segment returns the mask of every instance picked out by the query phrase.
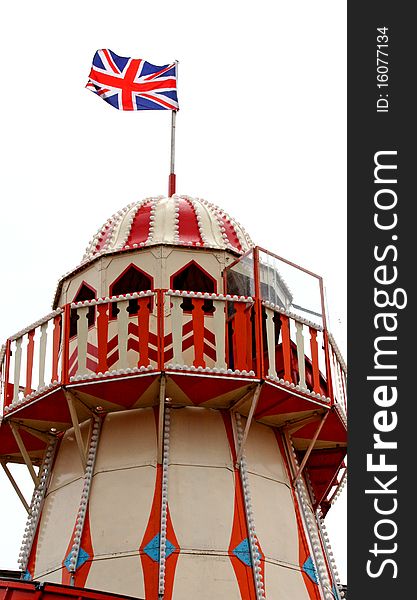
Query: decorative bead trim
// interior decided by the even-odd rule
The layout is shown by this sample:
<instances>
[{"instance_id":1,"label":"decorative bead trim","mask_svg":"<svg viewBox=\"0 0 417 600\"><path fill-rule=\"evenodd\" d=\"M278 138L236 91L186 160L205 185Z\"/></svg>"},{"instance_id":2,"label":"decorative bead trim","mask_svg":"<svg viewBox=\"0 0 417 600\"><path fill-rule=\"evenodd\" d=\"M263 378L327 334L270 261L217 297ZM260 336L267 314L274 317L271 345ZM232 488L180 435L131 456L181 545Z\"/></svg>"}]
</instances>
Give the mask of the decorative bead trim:
<instances>
[{"instance_id":1,"label":"decorative bead trim","mask_svg":"<svg viewBox=\"0 0 417 600\"><path fill-rule=\"evenodd\" d=\"M170 438L170 410L169 406L165 406L165 414L163 448L162 475L161 506L160 540L159 555L159 596L163 597L165 590L165 577L166 555L167 536L168 504L168 480L169 460Z\"/></svg>"},{"instance_id":2,"label":"decorative bead trim","mask_svg":"<svg viewBox=\"0 0 417 600\"><path fill-rule=\"evenodd\" d=\"M208 245L208 240L204 233L202 225L202 217L200 207L200 203L191 197L187 197L187 199L191 205L194 211L196 218L200 237L202 241L202 245L204 246ZM196 242L196 246L200 246L200 242Z\"/></svg>"},{"instance_id":3,"label":"decorative bead trim","mask_svg":"<svg viewBox=\"0 0 417 600\"><path fill-rule=\"evenodd\" d=\"M333 506L341 494L347 482L347 470L345 467L345 470L342 476L342 478L337 490L332 499L331 504Z\"/></svg>"},{"instance_id":4,"label":"decorative bead trim","mask_svg":"<svg viewBox=\"0 0 417 600\"><path fill-rule=\"evenodd\" d=\"M15 341L15 340L36 328L41 325L47 322L63 312L64 309L58 308L39 320L26 327L9 338L11 341Z\"/></svg>"},{"instance_id":5,"label":"decorative bead trim","mask_svg":"<svg viewBox=\"0 0 417 600\"><path fill-rule=\"evenodd\" d=\"M46 385L38 387L37 389L30 394L24 397L12 402L9 406L4 407L4 413L7 413L15 409L48 392L56 388L61 385L61 381L54 381Z\"/></svg>"},{"instance_id":6,"label":"decorative bead trim","mask_svg":"<svg viewBox=\"0 0 417 600\"><path fill-rule=\"evenodd\" d=\"M273 382L284 386L301 392L313 398L318 399L327 403L330 403L331 401L330 397L326 397L325 395L321 395L320 393L316 393L310 390L306 387L301 386L292 382L291 383L281 378L275 377L277 376L266 375L266 380L274 381Z\"/></svg>"},{"instance_id":7,"label":"decorative bead trim","mask_svg":"<svg viewBox=\"0 0 417 600\"><path fill-rule=\"evenodd\" d=\"M114 225L113 216L106 221L106 222L97 232L93 238L90 242L87 247L84 255L82 259L82 263L87 261L95 255L99 254L101 250L98 250L98 245L100 241L100 237L106 235L108 231Z\"/></svg>"},{"instance_id":8,"label":"decorative bead trim","mask_svg":"<svg viewBox=\"0 0 417 600\"><path fill-rule=\"evenodd\" d=\"M33 493L30 507L19 555L18 564L20 569L25 572L27 568L33 542L38 525L50 475L52 465L57 444L57 439L53 438L48 445L46 451L44 460L39 472L39 485L35 488Z\"/></svg>"},{"instance_id":9,"label":"decorative bead trim","mask_svg":"<svg viewBox=\"0 0 417 600\"><path fill-rule=\"evenodd\" d=\"M139 211L143 206L148 199L145 199L141 201L133 204L133 210L129 208L130 214L128 218L126 223L123 224L124 231L123 233L123 237L120 237L120 232L119 233L120 238L116 248L121 249L128 249L132 246L127 245L128 240L131 233L132 225Z\"/></svg>"},{"instance_id":10,"label":"decorative bead trim","mask_svg":"<svg viewBox=\"0 0 417 600\"><path fill-rule=\"evenodd\" d=\"M101 425L101 421L99 417L93 417L94 421L87 458L83 487L81 495L81 499L77 515L73 537L71 550L69 556L68 569L70 573L74 574L75 572L81 545L81 539L84 526L86 513L90 495L94 468L97 451L99 436Z\"/></svg>"},{"instance_id":11,"label":"decorative bead trim","mask_svg":"<svg viewBox=\"0 0 417 600\"><path fill-rule=\"evenodd\" d=\"M192 198L188 197L190 202L193 204L195 213L196 213L200 233L204 247L209 248L213 246L219 247L224 249L224 243L223 236L217 217L213 221L213 210L203 201L199 199L196 200ZM206 236L210 236L211 240Z\"/></svg>"},{"instance_id":12,"label":"decorative bead trim","mask_svg":"<svg viewBox=\"0 0 417 600\"><path fill-rule=\"evenodd\" d=\"M155 295L155 292L149 290L145 291L135 292L130 293L122 294L115 296L91 300L81 301L71 303L71 308L77 308L91 306L108 303L145 297L150 297Z\"/></svg>"},{"instance_id":13,"label":"decorative bead trim","mask_svg":"<svg viewBox=\"0 0 417 600\"><path fill-rule=\"evenodd\" d=\"M247 469L247 464L244 451L240 461L240 468L239 468L243 491L244 502L248 531L249 543L255 586L256 600L265 600L265 589L260 564L260 560L259 543L257 538L253 512ZM240 413L235 413L238 445L241 445L243 438L243 429Z\"/></svg>"},{"instance_id":14,"label":"decorative bead trim","mask_svg":"<svg viewBox=\"0 0 417 600\"><path fill-rule=\"evenodd\" d=\"M336 563L333 552L331 547L329 538L323 515L320 509L317 512L317 520L323 543L333 579L336 584L337 590L342 598L344 597L344 593L339 591L339 587L341 584L339 575Z\"/></svg>"},{"instance_id":15,"label":"decorative bead trim","mask_svg":"<svg viewBox=\"0 0 417 600\"><path fill-rule=\"evenodd\" d=\"M335 408L342 421L345 426L346 430L347 428L347 417L343 405L339 403L335 403Z\"/></svg>"},{"instance_id":16,"label":"decorative bead trim","mask_svg":"<svg viewBox=\"0 0 417 600\"><path fill-rule=\"evenodd\" d=\"M328 335L329 341L342 369L346 376L347 372L347 365L335 340L332 334L329 331Z\"/></svg>"},{"instance_id":17,"label":"decorative bead trim","mask_svg":"<svg viewBox=\"0 0 417 600\"><path fill-rule=\"evenodd\" d=\"M264 306L269 308L274 311L287 316L299 322L315 329L322 332L323 328L322 326L302 317L295 313L282 308L279 306L271 302L262 300L262 303Z\"/></svg>"},{"instance_id":18,"label":"decorative bead trim","mask_svg":"<svg viewBox=\"0 0 417 600\"><path fill-rule=\"evenodd\" d=\"M117 238L120 232L121 227L125 216L132 207L132 204L129 205L120 210L114 215L113 220L114 218L114 223L111 234L108 238L105 244L100 252L104 253L108 250L116 247L119 248L119 244L116 245Z\"/></svg>"},{"instance_id":19,"label":"decorative bead trim","mask_svg":"<svg viewBox=\"0 0 417 600\"><path fill-rule=\"evenodd\" d=\"M249 371L243 370L242 371L238 370L227 369L223 368L219 369L215 367L212 368L208 367L196 367L193 365L184 365L169 363L164 368L171 370L189 371L201 373L209 373L225 375L242 376L255 377L255 373L253 370Z\"/></svg>"},{"instance_id":20,"label":"decorative bead trim","mask_svg":"<svg viewBox=\"0 0 417 600\"><path fill-rule=\"evenodd\" d=\"M231 243L226 232L226 228L225 228L220 215L226 216L225 217L230 219L226 213L216 206L211 204L209 204L210 207L215 216L217 221L220 228L221 234L223 238L224 247L236 252L240 254L242 253L239 249L234 247Z\"/></svg>"},{"instance_id":21,"label":"decorative bead trim","mask_svg":"<svg viewBox=\"0 0 417 600\"><path fill-rule=\"evenodd\" d=\"M173 196L175 206L174 209L174 234L173 239L174 243L179 244L180 244L179 231L179 224L180 202L180 198L177 196Z\"/></svg>"},{"instance_id":22,"label":"decorative bead trim","mask_svg":"<svg viewBox=\"0 0 417 600\"><path fill-rule=\"evenodd\" d=\"M82 375L78 375L70 377L70 383L75 382L93 379L100 379L106 377L112 377L120 375L125 375L141 373L154 370L155 366L149 365L147 366L135 367L123 369L117 369L109 371L96 373L92 372Z\"/></svg>"},{"instance_id":23,"label":"decorative bead trim","mask_svg":"<svg viewBox=\"0 0 417 600\"><path fill-rule=\"evenodd\" d=\"M216 300L239 302L253 303L254 301L252 297L248 296L227 295L221 294L186 291L174 290L169 289L166 293L166 295L174 296L178 297L201 298Z\"/></svg>"},{"instance_id":24,"label":"decorative bead trim","mask_svg":"<svg viewBox=\"0 0 417 600\"><path fill-rule=\"evenodd\" d=\"M151 210L150 208L149 226L148 237L144 245L148 245L152 243L153 241L155 231L154 230L154 225L156 209L157 205L159 202L161 198L153 198L152 201Z\"/></svg>"},{"instance_id":25,"label":"decorative bead trim","mask_svg":"<svg viewBox=\"0 0 417 600\"><path fill-rule=\"evenodd\" d=\"M325 560L322 549L316 517L311 509L307 491L302 476L297 478L296 487L296 491L299 499L300 509L303 514L311 542L314 564L321 586L323 592L324 600L334 600L331 583L329 578ZM295 449L291 439L289 437L290 443L290 451L292 455L292 462L296 470L298 470L299 465Z\"/></svg>"},{"instance_id":26,"label":"decorative bead trim","mask_svg":"<svg viewBox=\"0 0 417 600\"><path fill-rule=\"evenodd\" d=\"M239 222L231 218L229 214L212 203L200 198L196 198L199 202L210 208L215 214L217 220L218 220L220 228L223 234L225 233L224 227L221 221L220 215L224 215L225 218L229 220L233 227L241 245L243 251L244 252L255 246L247 232ZM241 251L231 245L229 241L227 236L223 235L227 247L228 246L236 252L240 253L241 255L242 251Z\"/></svg>"}]
</instances>

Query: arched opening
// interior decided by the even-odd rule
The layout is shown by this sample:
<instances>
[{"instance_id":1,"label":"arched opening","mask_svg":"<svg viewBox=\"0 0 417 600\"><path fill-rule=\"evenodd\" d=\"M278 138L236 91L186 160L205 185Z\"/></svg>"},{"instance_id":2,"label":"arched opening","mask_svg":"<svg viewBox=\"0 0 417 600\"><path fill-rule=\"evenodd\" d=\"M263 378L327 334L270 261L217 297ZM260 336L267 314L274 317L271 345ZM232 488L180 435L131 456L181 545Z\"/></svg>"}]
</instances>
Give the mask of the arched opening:
<instances>
[{"instance_id":1,"label":"arched opening","mask_svg":"<svg viewBox=\"0 0 417 600\"><path fill-rule=\"evenodd\" d=\"M200 292L205 293L215 293L217 290L217 284L215 279L194 261L192 261L185 266L171 277L171 288L175 290ZM185 298L181 306L184 311L192 311L193 307L192 302L192 298ZM211 313L214 311L212 300L205 300L203 307L204 312Z\"/></svg>"},{"instance_id":2,"label":"arched opening","mask_svg":"<svg viewBox=\"0 0 417 600\"><path fill-rule=\"evenodd\" d=\"M96 298L96 292L94 289L84 282L83 282L80 287L72 301L73 302L77 302L81 301L92 300ZM70 337L76 336L77 332L77 322L79 318L77 313L77 309L73 308L70 313ZM95 306L90 306L87 315L88 327L90 327L94 324L95 320Z\"/></svg>"},{"instance_id":3,"label":"arched opening","mask_svg":"<svg viewBox=\"0 0 417 600\"><path fill-rule=\"evenodd\" d=\"M134 265L130 265L110 286L110 296L115 296L130 293L149 290L153 288L153 279L146 273ZM128 312L130 316L134 315L138 313L138 302L135 298L129 301ZM111 317L116 317L118 312L117 303L113 302L111 308Z\"/></svg>"}]
</instances>

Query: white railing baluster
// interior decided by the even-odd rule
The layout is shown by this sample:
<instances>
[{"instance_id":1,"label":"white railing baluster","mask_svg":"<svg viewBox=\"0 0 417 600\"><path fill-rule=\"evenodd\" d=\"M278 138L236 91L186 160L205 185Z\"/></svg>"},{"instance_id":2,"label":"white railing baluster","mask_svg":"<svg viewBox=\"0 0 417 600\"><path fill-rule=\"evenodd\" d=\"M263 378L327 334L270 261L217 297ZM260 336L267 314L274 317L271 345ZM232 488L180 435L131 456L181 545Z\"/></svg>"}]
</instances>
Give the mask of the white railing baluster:
<instances>
[{"instance_id":1,"label":"white railing baluster","mask_svg":"<svg viewBox=\"0 0 417 600\"><path fill-rule=\"evenodd\" d=\"M118 336L119 368L124 369L128 368L128 330L129 314L127 310L129 306L129 300L124 300L117 303L117 308L120 310L117 316Z\"/></svg>"},{"instance_id":2,"label":"white railing baluster","mask_svg":"<svg viewBox=\"0 0 417 600\"><path fill-rule=\"evenodd\" d=\"M16 341L16 346L14 366L14 380L13 401L17 401L19 397L20 372L21 368L22 348L22 337L19 337Z\"/></svg>"},{"instance_id":3,"label":"white railing baluster","mask_svg":"<svg viewBox=\"0 0 417 600\"><path fill-rule=\"evenodd\" d=\"M216 360L215 367L219 369L227 369L225 350L226 321L225 316L225 302L220 300L213 300L213 304L215 311L213 315L213 327L215 335Z\"/></svg>"},{"instance_id":4,"label":"white railing baluster","mask_svg":"<svg viewBox=\"0 0 417 600\"><path fill-rule=\"evenodd\" d=\"M41 332L39 352L39 371L38 386L41 387L45 386L45 369L46 355L47 337L47 333L48 321L41 324Z\"/></svg>"},{"instance_id":5,"label":"white railing baluster","mask_svg":"<svg viewBox=\"0 0 417 600\"><path fill-rule=\"evenodd\" d=\"M268 376L273 378L277 376L275 361L275 331L274 316L275 314L273 310L267 307L265 308L266 316L266 327L267 339L268 359L269 365L268 372Z\"/></svg>"},{"instance_id":6,"label":"white railing baluster","mask_svg":"<svg viewBox=\"0 0 417 600\"><path fill-rule=\"evenodd\" d=\"M172 304L172 314L171 318L172 328L173 352L173 363L181 365L183 364L182 349L182 312L181 305L183 298L176 296L171 296L170 300Z\"/></svg>"},{"instance_id":7,"label":"white railing baluster","mask_svg":"<svg viewBox=\"0 0 417 600\"><path fill-rule=\"evenodd\" d=\"M295 319L296 335L297 356L298 362L299 384L302 389L306 388L305 362L304 342L303 329L303 324L296 320Z\"/></svg>"}]
</instances>

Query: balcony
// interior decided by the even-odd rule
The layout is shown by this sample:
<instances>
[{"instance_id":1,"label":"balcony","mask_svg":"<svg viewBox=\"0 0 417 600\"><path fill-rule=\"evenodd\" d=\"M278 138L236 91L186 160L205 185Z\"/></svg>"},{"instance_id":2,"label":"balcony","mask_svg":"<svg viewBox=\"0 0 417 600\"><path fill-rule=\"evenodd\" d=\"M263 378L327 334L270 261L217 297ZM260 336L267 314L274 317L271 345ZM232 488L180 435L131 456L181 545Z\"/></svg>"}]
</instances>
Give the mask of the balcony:
<instances>
[{"instance_id":1,"label":"balcony","mask_svg":"<svg viewBox=\"0 0 417 600\"><path fill-rule=\"evenodd\" d=\"M110 411L158 405L161 379L163 374L166 395L179 405L193 405L235 411L277 428L300 422L294 436L297 451L305 452L317 427L314 423L318 416L330 412L309 462L316 460L316 471L327 469L325 482L316 481L316 495L329 497L329 491L338 487L337 475L344 463L346 440L346 366L327 327L321 278L259 248L255 248L227 268L223 274L224 293L206 293L199 291L156 289L68 304L58 309L9 338L1 353L1 370L3 421L18 424L31 460L36 464L43 454L42 434L57 434L71 426L73 417L68 402L68 391L77 399L76 410L78 419L88 418L92 411ZM3 460L22 462L11 428L0 427L0 454ZM256 406L252 401L257 387ZM320 448L328 451L319 455Z\"/></svg>"}]
</instances>

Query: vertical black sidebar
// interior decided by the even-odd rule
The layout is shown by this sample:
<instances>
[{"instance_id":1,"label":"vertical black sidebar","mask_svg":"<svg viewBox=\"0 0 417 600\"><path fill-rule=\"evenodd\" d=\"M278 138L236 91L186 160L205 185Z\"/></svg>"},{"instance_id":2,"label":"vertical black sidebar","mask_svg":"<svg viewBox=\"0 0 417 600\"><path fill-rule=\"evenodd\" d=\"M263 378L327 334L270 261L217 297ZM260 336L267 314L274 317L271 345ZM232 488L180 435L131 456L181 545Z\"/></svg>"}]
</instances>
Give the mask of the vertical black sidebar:
<instances>
[{"instance_id":1,"label":"vertical black sidebar","mask_svg":"<svg viewBox=\"0 0 417 600\"><path fill-rule=\"evenodd\" d=\"M348 589L348 600L408 598L416 596L417 494L415 490L417 471L417 355L416 282L417 232L415 212L417 196L415 187L417 122L416 64L417 24L412 17L413 3L402 1L369 0L348 2L348 213L349 241L348 288L349 292L348 345L349 384Z\"/></svg>"}]
</instances>

